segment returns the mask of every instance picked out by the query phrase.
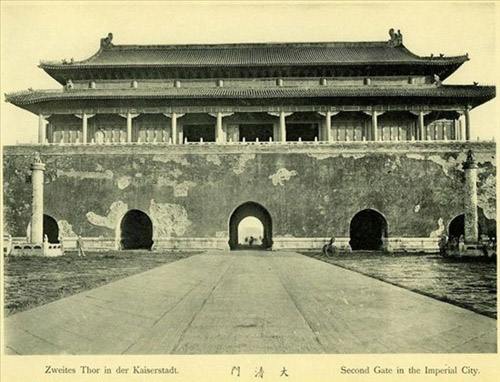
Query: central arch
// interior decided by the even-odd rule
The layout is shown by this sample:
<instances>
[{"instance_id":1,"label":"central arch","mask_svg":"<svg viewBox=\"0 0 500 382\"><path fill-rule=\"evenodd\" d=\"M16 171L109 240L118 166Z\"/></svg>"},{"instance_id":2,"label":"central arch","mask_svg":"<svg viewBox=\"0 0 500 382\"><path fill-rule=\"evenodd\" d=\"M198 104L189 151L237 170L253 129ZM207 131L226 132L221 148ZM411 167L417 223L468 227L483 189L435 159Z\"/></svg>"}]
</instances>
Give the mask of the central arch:
<instances>
[{"instance_id":1,"label":"central arch","mask_svg":"<svg viewBox=\"0 0 500 382\"><path fill-rule=\"evenodd\" d=\"M151 220L147 214L139 210L134 209L128 211L123 217L120 223L120 247L123 249L151 249L153 244L152 235L153 237L153 226Z\"/></svg>"},{"instance_id":2,"label":"central arch","mask_svg":"<svg viewBox=\"0 0 500 382\"><path fill-rule=\"evenodd\" d=\"M256 218L263 225L263 233L262 240L258 240L256 245L253 247L258 248L267 249L272 247L272 220L268 211L260 204L253 202L246 202L237 207L232 214L229 221L229 245L231 250L243 248L246 246L240 244L238 240L239 226L243 219L250 217Z\"/></svg>"},{"instance_id":3,"label":"central arch","mask_svg":"<svg viewBox=\"0 0 500 382\"><path fill-rule=\"evenodd\" d=\"M388 226L385 217L378 211L371 209L365 209L355 214L350 223L350 245L353 250L381 250L383 247L383 238L387 237Z\"/></svg>"}]
</instances>

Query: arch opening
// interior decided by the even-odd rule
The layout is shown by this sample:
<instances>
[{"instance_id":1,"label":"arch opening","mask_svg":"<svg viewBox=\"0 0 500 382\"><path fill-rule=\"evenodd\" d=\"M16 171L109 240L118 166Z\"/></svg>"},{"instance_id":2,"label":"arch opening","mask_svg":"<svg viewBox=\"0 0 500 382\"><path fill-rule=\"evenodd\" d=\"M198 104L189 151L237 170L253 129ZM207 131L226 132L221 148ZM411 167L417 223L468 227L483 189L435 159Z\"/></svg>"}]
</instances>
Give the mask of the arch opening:
<instances>
[{"instance_id":1,"label":"arch opening","mask_svg":"<svg viewBox=\"0 0 500 382\"><path fill-rule=\"evenodd\" d=\"M129 210L123 217L120 224L120 249L144 249L151 250L153 243L153 226L151 220L147 214L139 210Z\"/></svg>"},{"instance_id":2,"label":"arch opening","mask_svg":"<svg viewBox=\"0 0 500 382\"><path fill-rule=\"evenodd\" d=\"M46 234L49 243L59 243L59 229L57 221L52 217L48 215L44 214L43 217L43 236L45 237Z\"/></svg>"},{"instance_id":3,"label":"arch opening","mask_svg":"<svg viewBox=\"0 0 500 382\"><path fill-rule=\"evenodd\" d=\"M461 236L464 236L465 232L465 216L464 214L460 214L451 220L448 227L448 240L451 241L458 241Z\"/></svg>"},{"instance_id":4,"label":"arch opening","mask_svg":"<svg viewBox=\"0 0 500 382\"><path fill-rule=\"evenodd\" d=\"M229 223L229 245L231 250L238 249L268 249L272 247L272 220L270 214L264 207L257 203L253 202L248 202L239 206L231 215Z\"/></svg>"},{"instance_id":5,"label":"arch opening","mask_svg":"<svg viewBox=\"0 0 500 382\"><path fill-rule=\"evenodd\" d=\"M252 216L249 216L242 219L238 225L238 246L247 246L251 248L255 246L259 246L262 245L264 234L264 226L260 220Z\"/></svg>"},{"instance_id":6,"label":"arch opening","mask_svg":"<svg viewBox=\"0 0 500 382\"><path fill-rule=\"evenodd\" d=\"M387 237L388 226L385 217L380 213L372 209L366 209L355 214L350 223L350 245L353 250L379 250L383 249L383 238Z\"/></svg>"}]
</instances>

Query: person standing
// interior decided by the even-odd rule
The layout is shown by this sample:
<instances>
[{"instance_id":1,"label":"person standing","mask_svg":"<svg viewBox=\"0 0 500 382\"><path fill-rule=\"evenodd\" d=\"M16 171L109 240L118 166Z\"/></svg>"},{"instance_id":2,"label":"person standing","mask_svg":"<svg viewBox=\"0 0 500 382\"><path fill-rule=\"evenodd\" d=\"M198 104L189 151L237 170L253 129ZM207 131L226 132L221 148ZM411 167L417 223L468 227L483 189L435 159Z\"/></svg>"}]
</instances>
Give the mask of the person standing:
<instances>
[{"instance_id":1,"label":"person standing","mask_svg":"<svg viewBox=\"0 0 500 382\"><path fill-rule=\"evenodd\" d=\"M78 256L81 257L85 257L84 246L82 237L79 235L78 235L76 243L77 244Z\"/></svg>"}]
</instances>

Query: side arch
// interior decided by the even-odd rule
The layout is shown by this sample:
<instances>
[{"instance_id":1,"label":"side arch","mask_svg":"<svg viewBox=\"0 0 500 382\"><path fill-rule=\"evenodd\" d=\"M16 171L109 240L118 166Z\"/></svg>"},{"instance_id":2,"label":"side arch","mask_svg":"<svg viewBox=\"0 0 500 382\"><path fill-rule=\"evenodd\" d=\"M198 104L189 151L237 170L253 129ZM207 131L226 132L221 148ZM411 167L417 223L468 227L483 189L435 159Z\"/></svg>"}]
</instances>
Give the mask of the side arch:
<instances>
[{"instance_id":1,"label":"side arch","mask_svg":"<svg viewBox=\"0 0 500 382\"><path fill-rule=\"evenodd\" d=\"M121 219L117 229L117 237L120 249L144 249L151 250L153 243L153 225L151 220L145 212L137 209L133 209L126 212Z\"/></svg>"},{"instance_id":2,"label":"side arch","mask_svg":"<svg viewBox=\"0 0 500 382\"><path fill-rule=\"evenodd\" d=\"M388 237L388 224L384 215L380 212L374 209L369 208L360 211L355 214L351 220L349 229L350 235L350 245L353 250L379 250L383 249L384 239Z\"/></svg>"},{"instance_id":3,"label":"side arch","mask_svg":"<svg viewBox=\"0 0 500 382\"><path fill-rule=\"evenodd\" d=\"M56 219L51 216L47 214L43 214L43 240L47 235L48 242L53 244L60 243L59 236L60 231L59 226ZM26 237L29 239L31 235L31 221L26 228Z\"/></svg>"},{"instance_id":4,"label":"side arch","mask_svg":"<svg viewBox=\"0 0 500 382\"><path fill-rule=\"evenodd\" d=\"M272 219L270 214L267 209L258 203L250 201L239 205L231 215L229 221L229 245L231 250L237 249L239 248L238 239L238 226L243 219L250 216L257 218L263 224L263 233L264 233L262 241L261 248L266 249L270 249L272 246Z\"/></svg>"},{"instance_id":5,"label":"side arch","mask_svg":"<svg viewBox=\"0 0 500 382\"><path fill-rule=\"evenodd\" d=\"M450 221L447 228L448 240L452 240L454 239L459 240L460 236L464 236L465 230L465 216L463 213L456 216L451 220Z\"/></svg>"}]
</instances>

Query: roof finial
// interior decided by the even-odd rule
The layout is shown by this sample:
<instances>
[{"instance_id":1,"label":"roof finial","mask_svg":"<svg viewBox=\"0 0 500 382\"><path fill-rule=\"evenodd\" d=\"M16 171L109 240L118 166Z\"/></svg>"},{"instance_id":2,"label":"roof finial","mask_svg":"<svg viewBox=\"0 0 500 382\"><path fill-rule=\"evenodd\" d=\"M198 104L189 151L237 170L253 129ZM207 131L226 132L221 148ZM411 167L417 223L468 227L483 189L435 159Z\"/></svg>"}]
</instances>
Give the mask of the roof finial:
<instances>
[{"instance_id":1,"label":"roof finial","mask_svg":"<svg viewBox=\"0 0 500 382\"><path fill-rule=\"evenodd\" d=\"M100 41L101 47L102 48L106 48L111 46L113 45L112 43L113 35L110 31L110 33L108 33L107 37L103 38L102 37Z\"/></svg>"},{"instance_id":2,"label":"roof finial","mask_svg":"<svg viewBox=\"0 0 500 382\"><path fill-rule=\"evenodd\" d=\"M435 74L433 76L433 80L434 80L433 84L437 86L441 86L441 80L439 75Z\"/></svg>"},{"instance_id":3,"label":"roof finial","mask_svg":"<svg viewBox=\"0 0 500 382\"><path fill-rule=\"evenodd\" d=\"M389 31L390 40L388 42L389 46L394 47L401 45L402 45L403 41L403 39L401 31L398 28L398 31L396 33L393 27Z\"/></svg>"}]
</instances>

